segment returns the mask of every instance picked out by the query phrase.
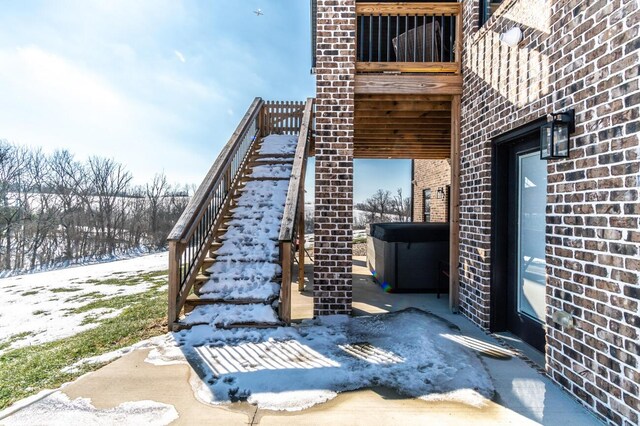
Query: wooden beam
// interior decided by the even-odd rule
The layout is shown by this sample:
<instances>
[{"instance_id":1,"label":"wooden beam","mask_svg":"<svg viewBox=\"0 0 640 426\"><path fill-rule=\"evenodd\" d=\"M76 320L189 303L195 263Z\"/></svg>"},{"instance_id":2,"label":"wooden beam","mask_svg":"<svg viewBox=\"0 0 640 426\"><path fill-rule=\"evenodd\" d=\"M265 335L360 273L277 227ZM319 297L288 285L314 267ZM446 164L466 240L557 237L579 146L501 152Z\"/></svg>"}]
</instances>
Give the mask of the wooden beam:
<instances>
[{"instance_id":1,"label":"wooden beam","mask_svg":"<svg viewBox=\"0 0 640 426\"><path fill-rule=\"evenodd\" d=\"M461 4L456 2L436 3L427 3L399 2L395 3L373 2L356 2L356 14L368 16L372 15L376 16L381 15L397 15L402 16L409 15L445 15L447 16L461 14Z\"/></svg>"},{"instance_id":2,"label":"wooden beam","mask_svg":"<svg viewBox=\"0 0 640 426\"><path fill-rule=\"evenodd\" d=\"M423 123L429 120L446 120L449 125L451 114L449 110L443 111L439 110L433 111L371 111L363 110L354 112L354 120L359 121L364 121L368 119L373 119L377 121L382 120L390 120L404 123L411 122L409 120L420 120L416 122Z\"/></svg>"},{"instance_id":3,"label":"wooden beam","mask_svg":"<svg viewBox=\"0 0 640 426\"><path fill-rule=\"evenodd\" d=\"M442 102L420 101L380 101L376 102L355 102L355 114L362 111L381 111L385 112L410 111L424 112L427 111L450 111L450 101Z\"/></svg>"},{"instance_id":4,"label":"wooden beam","mask_svg":"<svg viewBox=\"0 0 640 426\"><path fill-rule=\"evenodd\" d=\"M368 136L356 137L354 139L354 144L361 144L365 143L372 144L388 145L401 144L409 144L418 146L437 143L439 142L449 148L450 144L450 138L441 136L428 138L428 137L419 138L407 137L402 138L398 137L388 137Z\"/></svg>"},{"instance_id":5,"label":"wooden beam","mask_svg":"<svg viewBox=\"0 0 640 426\"><path fill-rule=\"evenodd\" d=\"M450 153L443 154L426 152L409 152L379 153L363 152L354 150L354 158L363 159L427 159L440 160L449 159Z\"/></svg>"},{"instance_id":6,"label":"wooden beam","mask_svg":"<svg viewBox=\"0 0 640 426\"><path fill-rule=\"evenodd\" d=\"M445 102L450 102L452 97L453 96L447 95L414 94L356 94L355 99L356 103L359 102L370 101L374 102L381 101L422 101Z\"/></svg>"},{"instance_id":7,"label":"wooden beam","mask_svg":"<svg viewBox=\"0 0 640 426\"><path fill-rule=\"evenodd\" d=\"M356 138L368 135L383 137L402 138L409 137L414 137L419 138L423 137L427 138L438 137L450 137L450 129L444 128L439 129L435 128L410 129L400 128L386 129L374 128L366 126L355 129L354 134Z\"/></svg>"},{"instance_id":8,"label":"wooden beam","mask_svg":"<svg viewBox=\"0 0 640 426\"><path fill-rule=\"evenodd\" d=\"M381 72L394 72L392 71L411 73L457 73L459 68L458 63L454 62L356 62L355 66L356 72L366 73Z\"/></svg>"},{"instance_id":9,"label":"wooden beam","mask_svg":"<svg viewBox=\"0 0 640 426\"><path fill-rule=\"evenodd\" d=\"M461 96L454 96L452 101L451 138L451 167L450 222L450 268L449 275L450 279L449 296L449 300L450 308L453 312L457 312L459 307L459 286L460 248L459 216L460 192L460 152L461 100Z\"/></svg>"},{"instance_id":10,"label":"wooden beam","mask_svg":"<svg viewBox=\"0 0 640 426\"><path fill-rule=\"evenodd\" d=\"M355 77L355 87L354 89L356 94L422 94L445 95L462 95L462 79L461 75L396 75L374 74L357 74Z\"/></svg>"},{"instance_id":11,"label":"wooden beam","mask_svg":"<svg viewBox=\"0 0 640 426\"><path fill-rule=\"evenodd\" d=\"M432 130L436 131L443 130L449 131L450 127L450 122L445 124L435 124L428 122L423 123L403 125L396 123L356 123L354 131L358 132L362 130L380 130L382 131L387 130L389 131L399 129L405 131L412 131L419 132L424 130L428 131Z\"/></svg>"}]
</instances>

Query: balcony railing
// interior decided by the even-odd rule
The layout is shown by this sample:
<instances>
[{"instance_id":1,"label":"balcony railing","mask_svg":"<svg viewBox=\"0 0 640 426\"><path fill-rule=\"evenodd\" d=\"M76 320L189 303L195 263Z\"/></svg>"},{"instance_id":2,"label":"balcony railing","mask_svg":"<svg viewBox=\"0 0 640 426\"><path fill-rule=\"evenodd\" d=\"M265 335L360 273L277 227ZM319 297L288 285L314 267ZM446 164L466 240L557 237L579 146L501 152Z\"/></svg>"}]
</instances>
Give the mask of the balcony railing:
<instances>
[{"instance_id":1,"label":"balcony railing","mask_svg":"<svg viewBox=\"0 0 640 426\"><path fill-rule=\"evenodd\" d=\"M368 72L372 73L391 72L422 73L460 73L461 66L462 36L461 3L368 3L358 2L356 6L357 20L357 56L356 69L358 73Z\"/></svg>"}]
</instances>

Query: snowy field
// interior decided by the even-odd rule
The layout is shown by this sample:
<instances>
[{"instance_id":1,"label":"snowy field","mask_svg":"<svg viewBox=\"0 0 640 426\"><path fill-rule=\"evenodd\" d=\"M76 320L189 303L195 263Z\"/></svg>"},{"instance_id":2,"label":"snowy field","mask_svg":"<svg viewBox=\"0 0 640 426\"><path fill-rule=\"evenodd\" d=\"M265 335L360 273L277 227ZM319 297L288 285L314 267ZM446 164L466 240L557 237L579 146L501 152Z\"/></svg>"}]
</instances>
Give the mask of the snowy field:
<instances>
[{"instance_id":1,"label":"snowy field","mask_svg":"<svg viewBox=\"0 0 640 426\"><path fill-rule=\"evenodd\" d=\"M8 350L51 341L70 336L96 326L102 320L117 316L121 310L100 308L87 310L80 308L98 300L140 293L150 288L151 282L136 278L142 274L167 270L167 253L158 253L126 260L104 263L0 279L0 345L4 346L0 354ZM152 279L166 282L166 277L159 276Z\"/></svg>"}]
</instances>

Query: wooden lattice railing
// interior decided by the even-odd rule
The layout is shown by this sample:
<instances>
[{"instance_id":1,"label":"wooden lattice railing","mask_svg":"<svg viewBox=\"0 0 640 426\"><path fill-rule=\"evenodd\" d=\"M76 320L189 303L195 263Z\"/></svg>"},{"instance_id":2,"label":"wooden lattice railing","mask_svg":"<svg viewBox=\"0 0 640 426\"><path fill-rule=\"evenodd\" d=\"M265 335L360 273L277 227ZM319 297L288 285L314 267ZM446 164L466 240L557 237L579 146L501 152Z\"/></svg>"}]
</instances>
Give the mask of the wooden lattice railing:
<instances>
[{"instance_id":1,"label":"wooden lattice railing","mask_svg":"<svg viewBox=\"0 0 640 426\"><path fill-rule=\"evenodd\" d=\"M309 155L312 135L314 98L309 98L304 106L304 111L299 129L298 141L281 224L279 236L279 243L280 263L282 267L282 280L281 284L279 314L282 321L290 324L291 318L291 287L296 246L298 250L298 287L300 291L304 285L304 185L307 161Z\"/></svg>"},{"instance_id":2,"label":"wooden lattice railing","mask_svg":"<svg viewBox=\"0 0 640 426\"><path fill-rule=\"evenodd\" d=\"M170 331L176 322L199 273L203 263L215 238L217 230L221 227L231 197L235 192L242 174L259 138L271 134L294 134L300 131L305 106L304 102L266 102L256 97L236 129L211 168L168 237L169 255L169 284L168 323Z\"/></svg>"}]
</instances>

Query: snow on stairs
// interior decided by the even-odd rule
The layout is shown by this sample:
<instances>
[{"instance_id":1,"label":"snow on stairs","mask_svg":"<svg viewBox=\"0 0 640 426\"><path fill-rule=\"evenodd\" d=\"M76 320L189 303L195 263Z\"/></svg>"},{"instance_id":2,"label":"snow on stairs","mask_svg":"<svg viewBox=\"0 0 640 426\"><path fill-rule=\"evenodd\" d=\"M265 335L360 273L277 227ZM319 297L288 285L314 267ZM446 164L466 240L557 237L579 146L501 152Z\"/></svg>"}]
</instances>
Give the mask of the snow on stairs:
<instances>
[{"instance_id":1,"label":"snow on stairs","mask_svg":"<svg viewBox=\"0 0 640 426\"><path fill-rule=\"evenodd\" d=\"M216 240L212 246L194 286L194 294L189 296L185 305L185 317L177 324L181 328L188 328L195 325L207 324L217 328L256 327L272 327L282 325L276 312L280 288L281 268L278 262L278 238L298 136L282 135L270 135L264 139L249 162L244 174L240 178L240 185L231 203L230 213L226 216L224 225L217 231Z\"/></svg>"}]
</instances>

